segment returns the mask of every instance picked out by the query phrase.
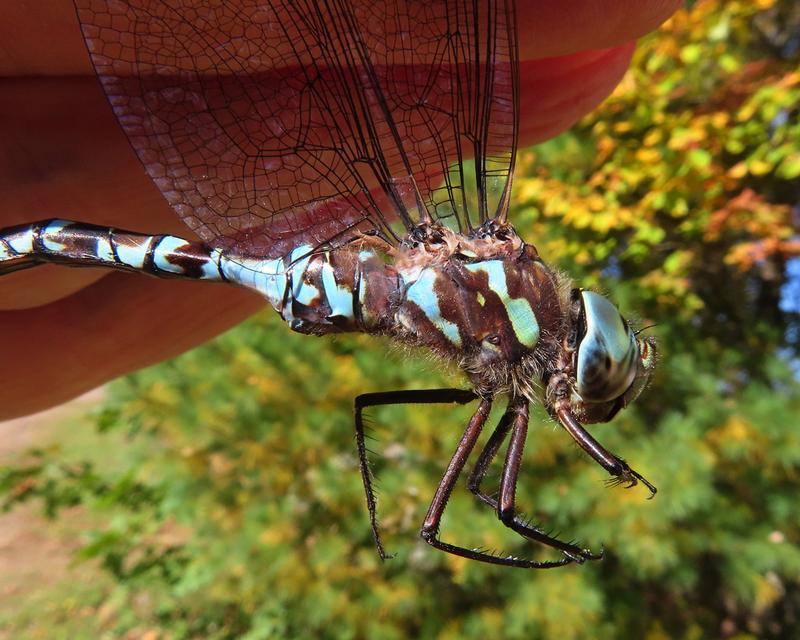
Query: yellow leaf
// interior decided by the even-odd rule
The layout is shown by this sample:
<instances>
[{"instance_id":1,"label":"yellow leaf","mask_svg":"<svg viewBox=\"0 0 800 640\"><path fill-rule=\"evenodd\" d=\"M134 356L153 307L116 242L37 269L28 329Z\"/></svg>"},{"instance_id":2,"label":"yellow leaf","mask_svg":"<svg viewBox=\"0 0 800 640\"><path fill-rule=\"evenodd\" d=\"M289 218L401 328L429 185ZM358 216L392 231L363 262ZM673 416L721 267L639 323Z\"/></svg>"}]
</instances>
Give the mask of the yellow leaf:
<instances>
[{"instance_id":1,"label":"yellow leaf","mask_svg":"<svg viewBox=\"0 0 800 640\"><path fill-rule=\"evenodd\" d=\"M731 177L736 179L740 179L747 175L748 169L744 162L739 162L728 170L727 174Z\"/></svg>"},{"instance_id":2,"label":"yellow leaf","mask_svg":"<svg viewBox=\"0 0 800 640\"><path fill-rule=\"evenodd\" d=\"M754 605L755 611L759 614L765 612L769 609L785 595L785 589L781 583L780 579L774 573L770 572L765 576L759 576L756 583L756 589Z\"/></svg>"},{"instance_id":3,"label":"yellow leaf","mask_svg":"<svg viewBox=\"0 0 800 640\"><path fill-rule=\"evenodd\" d=\"M661 160L661 154L658 150L643 147L636 151L636 159L645 164L658 164Z\"/></svg>"},{"instance_id":4,"label":"yellow leaf","mask_svg":"<svg viewBox=\"0 0 800 640\"><path fill-rule=\"evenodd\" d=\"M614 132L620 134L630 132L633 128L632 122L627 121L621 121L623 122L618 122L614 124L613 128Z\"/></svg>"},{"instance_id":5,"label":"yellow leaf","mask_svg":"<svg viewBox=\"0 0 800 640\"><path fill-rule=\"evenodd\" d=\"M646 146L652 146L660 142L663 138L663 131L660 129L656 129L654 128L646 134L643 140L643 144Z\"/></svg>"},{"instance_id":6,"label":"yellow leaf","mask_svg":"<svg viewBox=\"0 0 800 640\"><path fill-rule=\"evenodd\" d=\"M711 123L714 127L718 129L722 129L726 128L730 120L730 115L726 112L715 112L711 117Z\"/></svg>"},{"instance_id":7,"label":"yellow leaf","mask_svg":"<svg viewBox=\"0 0 800 640\"><path fill-rule=\"evenodd\" d=\"M762 160L754 160L749 163L749 169L751 174L756 176L760 175L764 175L770 172L773 168L772 163Z\"/></svg>"}]
</instances>

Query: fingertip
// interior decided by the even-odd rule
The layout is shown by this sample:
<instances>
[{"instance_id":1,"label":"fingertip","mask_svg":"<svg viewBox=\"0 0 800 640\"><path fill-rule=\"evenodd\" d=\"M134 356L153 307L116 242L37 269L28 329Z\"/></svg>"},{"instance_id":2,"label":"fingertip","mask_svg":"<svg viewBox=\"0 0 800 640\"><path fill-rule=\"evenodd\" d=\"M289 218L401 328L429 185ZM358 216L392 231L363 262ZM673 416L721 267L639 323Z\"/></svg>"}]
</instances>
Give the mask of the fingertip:
<instances>
[{"instance_id":1,"label":"fingertip","mask_svg":"<svg viewBox=\"0 0 800 640\"><path fill-rule=\"evenodd\" d=\"M626 0L575 0L556 2L549 0L519 0L516 11L519 40L520 59L525 60L564 55L587 50L613 47L631 42L653 30L680 8L682 0L638 0L634 3Z\"/></svg>"}]
</instances>

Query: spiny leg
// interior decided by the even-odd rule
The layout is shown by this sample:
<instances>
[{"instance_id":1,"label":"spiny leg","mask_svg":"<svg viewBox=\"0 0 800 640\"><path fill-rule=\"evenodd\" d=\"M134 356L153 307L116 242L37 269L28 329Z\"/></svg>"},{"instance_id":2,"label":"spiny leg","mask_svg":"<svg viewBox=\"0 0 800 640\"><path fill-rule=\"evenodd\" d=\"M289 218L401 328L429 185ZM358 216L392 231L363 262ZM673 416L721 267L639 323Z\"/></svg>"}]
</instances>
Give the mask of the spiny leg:
<instances>
[{"instance_id":1,"label":"spiny leg","mask_svg":"<svg viewBox=\"0 0 800 640\"><path fill-rule=\"evenodd\" d=\"M355 421L356 441L359 460L359 467L365 491L373 537L380 557L385 560L389 556L386 552L381 540L377 519L376 504L372 475L368 459L362 413L367 407L401 404L438 404L451 403L466 404L478 398L474 392L460 389L444 388L425 390L405 390L362 394L355 398Z\"/></svg>"},{"instance_id":2,"label":"spiny leg","mask_svg":"<svg viewBox=\"0 0 800 640\"><path fill-rule=\"evenodd\" d=\"M549 568L566 565L573 561L570 557L558 561L540 562L508 556L503 557L475 549L470 549L443 542L438 536L441 519L455 484L478 438L491 410L491 399L484 398L470 421L453 455L433 498L422 527L421 536L429 544L443 551L466 558L494 564L524 568Z\"/></svg>"},{"instance_id":3,"label":"spiny leg","mask_svg":"<svg viewBox=\"0 0 800 640\"><path fill-rule=\"evenodd\" d=\"M467 480L467 486L470 491L483 502L496 510L498 505L496 498L481 492L481 484L494 457L510 431L513 420L513 413L506 411L479 455L478 459Z\"/></svg>"},{"instance_id":4,"label":"spiny leg","mask_svg":"<svg viewBox=\"0 0 800 640\"><path fill-rule=\"evenodd\" d=\"M514 497L522 452L527 434L528 414L528 405L526 401L523 406L514 406L510 404L481 453L476 464L467 481L467 486L473 494L496 511L501 522L522 536L543 544L560 550L568 557L580 563L602 558L602 552L597 554L573 544L567 543L545 533L533 525L516 511ZM513 425L514 429L503 471L499 501L494 497L481 492L481 484L491 463Z\"/></svg>"},{"instance_id":5,"label":"spiny leg","mask_svg":"<svg viewBox=\"0 0 800 640\"><path fill-rule=\"evenodd\" d=\"M625 461L607 450L584 429L574 417L568 408L560 407L555 411L560 422L581 448L585 450L588 454L614 477L610 484L625 484L628 489L634 486L641 481L650 491L649 499L653 499L658 489L641 475L633 470Z\"/></svg>"}]
</instances>

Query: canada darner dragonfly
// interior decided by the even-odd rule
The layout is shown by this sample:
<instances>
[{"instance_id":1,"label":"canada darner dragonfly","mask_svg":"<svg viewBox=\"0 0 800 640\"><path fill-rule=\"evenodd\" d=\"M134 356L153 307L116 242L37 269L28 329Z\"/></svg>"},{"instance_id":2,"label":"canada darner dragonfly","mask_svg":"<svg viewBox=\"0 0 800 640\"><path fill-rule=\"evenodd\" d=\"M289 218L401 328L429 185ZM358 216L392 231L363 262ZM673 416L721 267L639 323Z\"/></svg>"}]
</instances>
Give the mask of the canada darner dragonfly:
<instances>
[{"instance_id":1,"label":"canada darner dragonfly","mask_svg":"<svg viewBox=\"0 0 800 640\"><path fill-rule=\"evenodd\" d=\"M639 337L604 296L577 288L545 265L534 247L518 237L507 218L518 131L517 50L514 0L451 0L440 2L241 2L234 6L201 2L75 0L94 66L121 126L155 184L201 243L166 235L149 235L61 220L49 220L0 230L0 274L49 262L75 266L103 266L159 276L234 283L260 292L294 331L316 335L352 331L389 336L402 343L426 348L461 366L472 390L448 389L369 393L355 399L355 419L358 453L373 533L381 557L386 557L379 533L362 417L366 407L397 403L478 403L432 501L422 527L422 539L438 549L473 559L514 567L545 568L599 558L599 554L548 535L519 515L514 496L527 432L529 403L539 398L575 441L621 484L654 486L596 441L581 424L608 421L640 393L655 363L655 341ZM484 447L468 480L468 488L517 534L561 551L561 559L544 562L494 554L442 541L438 528L449 496L487 420L495 396L508 395L507 409ZM481 485L490 463L510 436L498 493L487 493Z\"/></svg>"}]
</instances>

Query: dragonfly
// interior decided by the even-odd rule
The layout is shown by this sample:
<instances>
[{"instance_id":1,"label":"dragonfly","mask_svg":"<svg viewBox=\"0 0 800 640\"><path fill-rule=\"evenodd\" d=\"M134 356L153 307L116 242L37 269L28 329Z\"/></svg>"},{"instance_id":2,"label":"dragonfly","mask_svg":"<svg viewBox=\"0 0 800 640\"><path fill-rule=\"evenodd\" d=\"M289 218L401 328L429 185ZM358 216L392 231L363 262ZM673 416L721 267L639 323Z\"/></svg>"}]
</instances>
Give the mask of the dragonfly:
<instances>
[{"instance_id":1,"label":"dragonfly","mask_svg":"<svg viewBox=\"0 0 800 640\"><path fill-rule=\"evenodd\" d=\"M519 60L514 0L376 1L340 0L244 1L235 5L197 0L76 0L77 13L92 63L120 125L153 182L198 241L54 219L0 229L0 275L46 263L125 270L160 277L227 283L257 291L294 331L316 336L352 331L389 337L399 343L429 350L462 369L470 387L364 393L354 403L356 447L373 537L380 557L388 558L380 533L373 479L365 439L365 409L388 404L477 404L436 489L421 527L421 538L436 549L474 560L517 568L549 568L600 559L603 554L551 535L528 519L517 506L516 493L532 403L540 402L582 449L608 472L611 484L644 485L654 497L657 488L587 432L586 424L608 422L642 392L655 366L656 341L637 332L605 296L573 285L566 276L548 267L535 248L520 237L508 219L519 126ZM480 438L496 398L506 397L505 409L468 475L467 487L503 524L521 537L556 550L558 558L544 561L465 546L445 539L439 530L447 502ZM484 488L487 471L507 440L498 488L491 493Z\"/></svg>"}]
</instances>

